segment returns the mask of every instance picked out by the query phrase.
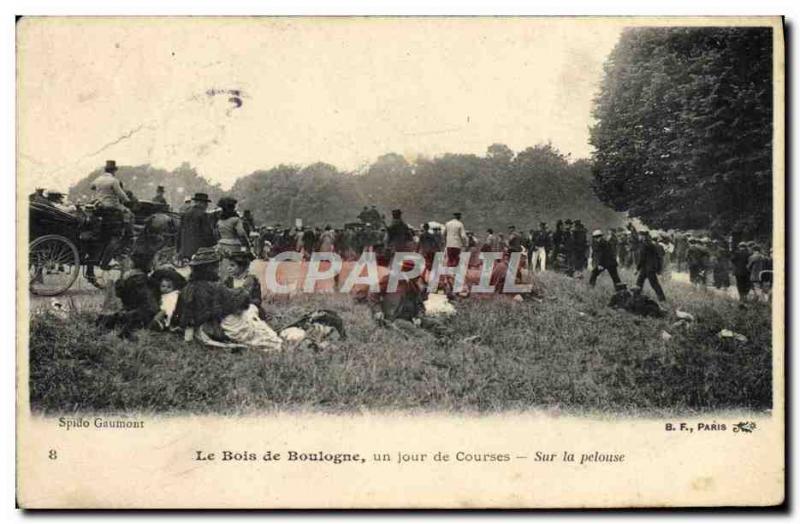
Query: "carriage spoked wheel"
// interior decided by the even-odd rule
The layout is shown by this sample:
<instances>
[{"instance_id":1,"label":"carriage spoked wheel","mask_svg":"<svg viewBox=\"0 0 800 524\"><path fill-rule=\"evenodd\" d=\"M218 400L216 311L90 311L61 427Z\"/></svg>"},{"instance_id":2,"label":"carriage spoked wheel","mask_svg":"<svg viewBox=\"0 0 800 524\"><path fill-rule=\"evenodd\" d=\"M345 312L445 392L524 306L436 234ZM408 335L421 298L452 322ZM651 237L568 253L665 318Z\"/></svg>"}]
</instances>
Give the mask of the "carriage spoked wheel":
<instances>
[{"instance_id":1,"label":"carriage spoked wheel","mask_svg":"<svg viewBox=\"0 0 800 524\"><path fill-rule=\"evenodd\" d=\"M77 278L80 270L80 257L76 246L68 239L59 235L45 235L35 239L29 246L29 289L33 294L43 296L53 296L61 294L70 288Z\"/></svg>"}]
</instances>

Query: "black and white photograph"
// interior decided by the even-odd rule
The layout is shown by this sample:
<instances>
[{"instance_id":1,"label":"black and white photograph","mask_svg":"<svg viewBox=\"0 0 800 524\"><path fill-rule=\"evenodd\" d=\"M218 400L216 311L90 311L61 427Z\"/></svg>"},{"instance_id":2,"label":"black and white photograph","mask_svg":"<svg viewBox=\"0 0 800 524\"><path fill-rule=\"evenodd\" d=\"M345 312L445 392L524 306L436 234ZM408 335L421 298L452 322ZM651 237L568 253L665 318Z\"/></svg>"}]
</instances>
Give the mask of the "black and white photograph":
<instances>
[{"instance_id":1,"label":"black and white photograph","mask_svg":"<svg viewBox=\"0 0 800 524\"><path fill-rule=\"evenodd\" d=\"M532 415L581 423L628 421L666 438L712 446L711 438L759 441L779 456L782 448L784 316L783 32L781 18L714 19L406 17L22 17L16 23L18 306L26 319L19 341L18 414L69 438L135 438L157 425L186 420L308 416L347 420L373 415L479 420ZM475 453L480 443L453 453L453 462L569 462L568 450L519 449L509 441L510 452ZM732 502L712 467L690 487L699 499L676 499L675 505L713 505ZM751 479L765 488L764 504L779 503L783 495L782 458ZM646 459L604 448L578 454L579 467L614 468L611 463ZM360 456L284 451L289 460L381 462L381 455L365 448ZM548 506L524 497L485 502L483 507ZM232 450L223 460L269 460L266 454ZM567 499L558 506L616 505L584 492L584 504ZM55 444L44 444L51 462L71 459ZM186 451L194 461L215 460L198 445ZM670 504L669 499L645 495L636 505ZM399 452L398 463L431 460Z\"/></svg>"}]
</instances>

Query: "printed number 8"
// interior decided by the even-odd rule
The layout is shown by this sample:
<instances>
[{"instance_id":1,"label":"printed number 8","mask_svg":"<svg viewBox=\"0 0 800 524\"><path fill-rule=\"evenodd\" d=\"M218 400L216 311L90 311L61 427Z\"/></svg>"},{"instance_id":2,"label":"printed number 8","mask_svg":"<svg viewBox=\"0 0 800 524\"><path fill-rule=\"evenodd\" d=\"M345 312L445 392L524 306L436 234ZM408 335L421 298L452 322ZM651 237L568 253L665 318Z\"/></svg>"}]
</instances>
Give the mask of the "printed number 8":
<instances>
[{"instance_id":1,"label":"printed number 8","mask_svg":"<svg viewBox=\"0 0 800 524\"><path fill-rule=\"evenodd\" d=\"M54 449L50 449L52 450L49 450L48 458L51 460L56 460L57 458L57 451Z\"/></svg>"}]
</instances>

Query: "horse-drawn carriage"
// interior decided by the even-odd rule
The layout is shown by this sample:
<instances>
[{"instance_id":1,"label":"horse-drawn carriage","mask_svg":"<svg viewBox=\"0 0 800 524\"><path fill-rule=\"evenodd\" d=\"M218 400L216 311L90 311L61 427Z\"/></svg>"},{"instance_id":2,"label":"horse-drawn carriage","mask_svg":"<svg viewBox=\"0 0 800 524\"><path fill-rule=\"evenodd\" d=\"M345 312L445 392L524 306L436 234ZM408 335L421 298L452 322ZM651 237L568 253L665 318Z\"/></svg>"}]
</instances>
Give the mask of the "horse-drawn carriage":
<instances>
[{"instance_id":1,"label":"horse-drawn carriage","mask_svg":"<svg viewBox=\"0 0 800 524\"><path fill-rule=\"evenodd\" d=\"M86 280L97 288L105 288L109 281L121 277L129 266L129 255L137 246L153 251L157 262L173 261L179 228L179 214L168 211L167 206L147 201L140 201L133 206L134 220L132 225L126 225L121 211L99 208L92 205L78 206L70 212L56 206L37 202L30 202L29 207L29 287L31 292L37 295L49 296L58 295L70 289L82 271Z\"/></svg>"}]
</instances>

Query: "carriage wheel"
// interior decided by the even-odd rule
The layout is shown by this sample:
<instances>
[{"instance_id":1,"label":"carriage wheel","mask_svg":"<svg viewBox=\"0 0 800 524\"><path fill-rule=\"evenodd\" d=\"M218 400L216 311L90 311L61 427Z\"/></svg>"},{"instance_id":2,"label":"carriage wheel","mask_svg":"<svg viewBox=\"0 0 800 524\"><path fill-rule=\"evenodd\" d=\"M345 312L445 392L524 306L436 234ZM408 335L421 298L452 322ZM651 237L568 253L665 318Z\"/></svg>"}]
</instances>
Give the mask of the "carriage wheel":
<instances>
[{"instance_id":1,"label":"carriage wheel","mask_svg":"<svg viewBox=\"0 0 800 524\"><path fill-rule=\"evenodd\" d=\"M77 278L80 270L80 258L76 246L68 239L59 235L45 235L35 239L29 246L29 289L33 294L43 296L52 296L61 294L70 288Z\"/></svg>"}]
</instances>

